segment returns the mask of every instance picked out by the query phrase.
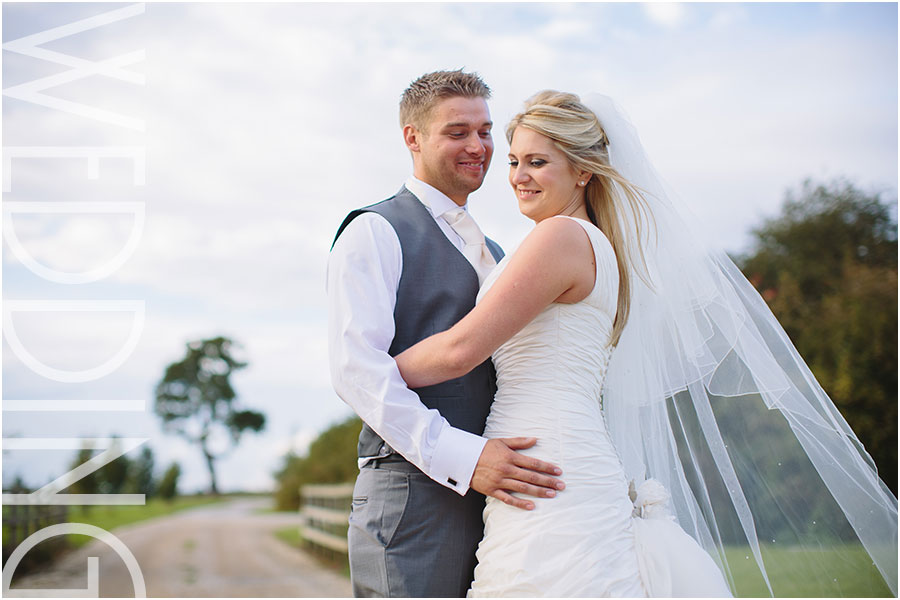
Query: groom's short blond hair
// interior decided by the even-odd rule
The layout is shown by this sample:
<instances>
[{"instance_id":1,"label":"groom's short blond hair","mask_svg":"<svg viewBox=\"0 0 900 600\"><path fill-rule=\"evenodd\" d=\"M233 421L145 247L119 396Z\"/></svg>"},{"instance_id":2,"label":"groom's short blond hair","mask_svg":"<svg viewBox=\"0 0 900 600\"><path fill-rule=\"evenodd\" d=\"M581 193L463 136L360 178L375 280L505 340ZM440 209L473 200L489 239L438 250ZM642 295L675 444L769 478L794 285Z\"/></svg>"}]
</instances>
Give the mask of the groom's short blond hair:
<instances>
[{"instance_id":1,"label":"groom's short blond hair","mask_svg":"<svg viewBox=\"0 0 900 600\"><path fill-rule=\"evenodd\" d=\"M460 69L451 71L435 71L421 76L410 84L401 97L399 113L400 119L400 126L412 125L420 130L424 130L430 116L430 112L438 101L451 97L483 98L490 99L491 91L477 73L466 73Z\"/></svg>"}]
</instances>

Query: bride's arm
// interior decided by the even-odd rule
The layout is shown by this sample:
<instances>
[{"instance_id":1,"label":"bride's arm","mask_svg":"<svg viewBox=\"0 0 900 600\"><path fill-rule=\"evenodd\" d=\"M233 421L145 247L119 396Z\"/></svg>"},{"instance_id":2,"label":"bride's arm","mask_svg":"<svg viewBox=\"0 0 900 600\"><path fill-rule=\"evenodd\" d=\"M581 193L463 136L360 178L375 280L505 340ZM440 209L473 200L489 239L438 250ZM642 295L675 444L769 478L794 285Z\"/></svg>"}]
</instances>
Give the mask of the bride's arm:
<instances>
[{"instance_id":1,"label":"bride's arm","mask_svg":"<svg viewBox=\"0 0 900 600\"><path fill-rule=\"evenodd\" d=\"M395 357L402 376L410 388L422 387L462 376L484 361L502 344L532 320L548 305L557 301L570 303L579 301L589 294L595 282L594 255L590 241L581 225L567 218L549 218L539 223L526 238L512 257L501 275L475 308L450 329L426 338Z\"/></svg>"}]
</instances>

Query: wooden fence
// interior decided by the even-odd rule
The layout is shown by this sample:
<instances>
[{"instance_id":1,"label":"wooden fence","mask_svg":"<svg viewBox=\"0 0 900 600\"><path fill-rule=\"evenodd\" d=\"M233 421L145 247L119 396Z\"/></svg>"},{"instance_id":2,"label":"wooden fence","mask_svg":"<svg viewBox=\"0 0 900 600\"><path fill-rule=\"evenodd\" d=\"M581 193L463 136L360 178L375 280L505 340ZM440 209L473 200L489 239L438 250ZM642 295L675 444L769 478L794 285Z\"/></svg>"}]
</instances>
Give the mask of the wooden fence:
<instances>
[{"instance_id":1,"label":"wooden fence","mask_svg":"<svg viewBox=\"0 0 900 600\"><path fill-rule=\"evenodd\" d=\"M348 549L347 540L348 519L351 507L354 483L329 485L304 485L301 489L301 513L305 519L300 533L310 547L335 559L346 559Z\"/></svg>"},{"instance_id":2,"label":"wooden fence","mask_svg":"<svg viewBox=\"0 0 900 600\"><path fill-rule=\"evenodd\" d=\"M25 539L32 534L50 525L67 522L68 518L68 506L60 505L21 505L11 504L3 506L2 517L3 532L2 549L2 558L4 566L12 551ZM50 560L55 554L66 547L68 536L56 536L37 545L24 556L18 570L25 571L34 566Z\"/></svg>"}]
</instances>

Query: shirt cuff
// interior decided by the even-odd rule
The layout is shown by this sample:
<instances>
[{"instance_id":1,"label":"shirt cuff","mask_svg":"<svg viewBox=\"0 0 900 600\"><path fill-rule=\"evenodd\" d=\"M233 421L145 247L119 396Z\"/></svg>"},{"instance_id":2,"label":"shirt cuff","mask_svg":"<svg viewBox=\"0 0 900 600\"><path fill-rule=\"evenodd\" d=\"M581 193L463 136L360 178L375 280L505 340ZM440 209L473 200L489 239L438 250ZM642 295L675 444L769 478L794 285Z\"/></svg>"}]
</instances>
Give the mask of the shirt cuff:
<instances>
[{"instance_id":1,"label":"shirt cuff","mask_svg":"<svg viewBox=\"0 0 900 600\"><path fill-rule=\"evenodd\" d=\"M483 437L446 425L439 436L433 452L429 476L438 483L455 491L461 495L465 495L468 490L476 466L487 440Z\"/></svg>"}]
</instances>

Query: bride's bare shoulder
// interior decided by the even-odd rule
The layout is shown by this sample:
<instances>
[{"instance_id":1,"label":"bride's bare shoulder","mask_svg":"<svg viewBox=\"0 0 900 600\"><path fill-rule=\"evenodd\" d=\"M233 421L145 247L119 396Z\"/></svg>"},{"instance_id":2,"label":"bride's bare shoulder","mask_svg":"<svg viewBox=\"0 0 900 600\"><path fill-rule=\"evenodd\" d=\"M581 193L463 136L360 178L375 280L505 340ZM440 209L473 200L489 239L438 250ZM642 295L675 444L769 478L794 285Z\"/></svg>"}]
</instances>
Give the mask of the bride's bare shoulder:
<instances>
[{"instance_id":1,"label":"bride's bare shoulder","mask_svg":"<svg viewBox=\"0 0 900 600\"><path fill-rule=\"evenodd\" d=\"M556 282L561 293L554 301L566 303L578 302L589 294L594 285L596 272L595 257L591 241L585 228L576 219L565 217L552 217L539 222L522 243L511 260L510 267L536 278Z\"/></svg>"},{"instance_id":2,"label":"bride's bare shoulder","mask_svg":"<svg viewBox=\"0 0 900 600\"><path fill-rule=\"evenodd\" d=\"M538 247L555 254L565 254L573 252L580 254L587 252L593 255L592 246L589 236L582 224L575 218L559 215L542 220L536 225L523 242L523 247L525 244Z\"/></svg>"}]
</instances>

